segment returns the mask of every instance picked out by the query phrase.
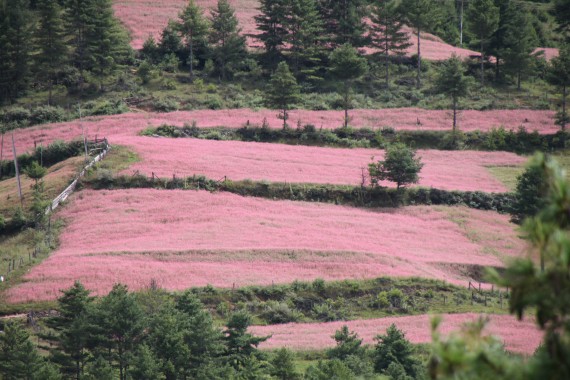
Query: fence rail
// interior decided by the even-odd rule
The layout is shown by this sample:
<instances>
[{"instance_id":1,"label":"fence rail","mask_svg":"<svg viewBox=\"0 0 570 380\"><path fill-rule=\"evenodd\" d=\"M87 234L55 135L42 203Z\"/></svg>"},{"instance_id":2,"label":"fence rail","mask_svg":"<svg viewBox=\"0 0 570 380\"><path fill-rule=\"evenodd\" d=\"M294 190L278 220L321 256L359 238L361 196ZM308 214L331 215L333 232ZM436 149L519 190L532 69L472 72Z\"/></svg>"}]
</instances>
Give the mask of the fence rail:
<instances>
[{"instance_id":1,"label":"fence rail","mask_svg":"<svg viewBox=\"0 0 570 380\"><path fill-rule=\"evenodd\" d=\"M46 210L46 215L50 213L54 210L73 193L75 189L80 178L84 176L89 169L95 164L103 159L107 154L110 149L110 145L108 144L108 140L105 138L101 140L90 141L89 143L102 144L102 152L87 164L77 176L65 190L53 200Z\"/></svg>"}]
</instances>

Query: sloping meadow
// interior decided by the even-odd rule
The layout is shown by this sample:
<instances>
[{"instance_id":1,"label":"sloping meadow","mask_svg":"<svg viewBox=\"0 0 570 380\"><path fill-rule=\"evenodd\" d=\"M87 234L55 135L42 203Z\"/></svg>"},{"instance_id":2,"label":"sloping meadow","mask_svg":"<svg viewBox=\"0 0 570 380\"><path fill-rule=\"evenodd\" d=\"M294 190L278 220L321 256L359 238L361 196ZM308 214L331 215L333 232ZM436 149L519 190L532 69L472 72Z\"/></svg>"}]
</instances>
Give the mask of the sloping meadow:
<instances>
[{"instance_id":1,"label":"sloping meadow","mask_svg":"<svg viewBox=\"0 0 570 380\"><path fill-rule=\"evenodd\" d=\"M233 194L183 191L138 190L94 191L87 190L74 195L69 205L60 212L67 225L60 237L60 247L47 259L27 274L24 282L8 291L9 302L19 302L55 299L61 290L79 280L97 294L105 294L117 282L125 283L133 290L144 288L153 280L168 290L180 290L193 286L233 287L256 284L287 283L295 280L369 278L384 276L420 276L466 285L469 280L453 268L457 266L502 266L506 260L522 251L523 245L505 215L461 208L427 207L369 210L323 204L268 200L242 197Z\"/></svg>"}]
</instances>

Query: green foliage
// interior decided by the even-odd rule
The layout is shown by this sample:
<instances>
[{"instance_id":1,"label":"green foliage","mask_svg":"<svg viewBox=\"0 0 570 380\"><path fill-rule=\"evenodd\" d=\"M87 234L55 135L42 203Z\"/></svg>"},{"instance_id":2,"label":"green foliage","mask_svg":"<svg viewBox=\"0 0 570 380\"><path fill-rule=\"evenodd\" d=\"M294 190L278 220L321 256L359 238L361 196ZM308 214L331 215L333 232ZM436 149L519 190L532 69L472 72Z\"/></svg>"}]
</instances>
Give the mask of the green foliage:
<instances>
[{"instance_id":1,"label":"green foliage","mask_svg":"<svg viewBox=\"0 0 570 380\"><path fill-rule=\"evenodd\" d=\"M453 131L455 134L457 127L457 111L459 98L466 96L472 83L471 78L464 75L465 69L462 61L453 53L452 57L445 62L440 70L436 83L436 87L438 92L446 94L450 96L452 100L453 118Z\"/></svg>"},{"instance_id":2,"label":"green foliage","mask_svg":"<svg viewBox=\"0 0 570 380\"><path fill-rule=\"evenodd\" d=\"M344 44L349 44L356 47L364 46L367 42L364 36L366 29L364 18L367 14L367 1L363 0L346 0L342 1L330 0L318 0L318 8L324 21L326 38L325 43L329 44L334 48Z\"/></svg>"},{"instance_id":3,"label":"green foliage","mask_svg":"<svg viewBox=\"0 0 570 380\"><path fill-rule=\"evenodd\" d=\"M375 369L378 372L386 372L392 363L396 363L402 366L406 375L415 378L420 374L418 361L413 355L413 345L406 339L405 334L393 324L386 330L386 335L379 335L375 338L376 342L374 355ZM396 372L394 368L389 372Z\"/></svg>"},{"instance_id":4,"label":"green foliage","mask_svg":"<svg viewBox=\"0 0 570 380\"><path fill-rule=\"evenodd\" d=\"M285 348L281 348L276 351L275 354L271 360L272 367L270 373L273 376L277 379L282 380L296 380L301 378L300 374L296 371L295 364L295 357L293 353L289 350Z\"/></svg>"},{"instance_id":5,"label":"green foliage","mask_svg":"<svg viewBox=\"0 0 570 380\"><path fill-rule=\"evenodd\" d=\"M351 106L351 100L350 96L353 82L357 79L361 77L367 72L368 68L367 62L365 58L361 56L355 48L348 44L344 44L333 51L329 58L330 62L330 66L329 70L332 77L340 81L342 85L343 105L345 112L344 128L348 128L349 123L348 110Z\"/></svg>"},{"instance_id":6,"label":"green foliage","mask_svg":"<svg viewBox=\"0 0 570 380\"><path fill-rule=\"evenodd\" d=\"M148 84L152 78L153 74L153 68L152 64L145 60L139 65L137 72L138 77L140 78L143 84Z\"/></svg>"},{"instance_id":7,"label":"green foliage","mask_svg":"<svg viewBox=\"0 0 570 380\"><path fill-rule=\"evenodd\" d=\"M247 363L252 359L263 360L264 356L256 347L270 337L257 337L247 332L248 327L251 325L251 316L245 311L237 311L230 316L226 326L224 341L226 345L226 354L228 359L228 363L237 371L243 371L246 367Z\"/></svg>"},{"instance_id":8,"label":"green foliage","mask_svg":"<svg viewBox=\"0 0 570 380\"><path fill-rule=\"evenodd\" d=\"M562 102L561 110L557 115L556 123L561 126L563 132L566 128L566 124L570 123L570 118L567 111L566 101L568 89L570 86L570 43L567 43L562 46L558 57L552 59L548 74L547 79L551 84L558 87L561 91L562 98L561 104Z\"/></svg>"},{"instance_id":9,"label":"green foliage","mask_svg":"<svg viewBox=\"0 0 570 380\"><path fill-rule=\"evenodd\" d=\"M3 380L32 380L37 378L37 374L41 367L41 359L34 344L31 342L30 335L20 322L8 322L5 326L2 334L0 334L0 374Z\"/></svg>"},{"instance_id":10,"label":"green foliage","mask_svg":"<svg viewBox=\"0 0 570 380\"><path fill-rule=\"evenodd\" d=\"M157 361L149 347L143 344L144 345L139 346L136 352L129 372L131 377L138 380L160 380L165 379L165 376L161 373L159 365Z\"/></svg>"},{"instance_id":11,"label":"green foliage","mask_svg":"<svg viewBox=\"0 0 570 380\"><path fill-rule=\"evenodd\" d=\"M285 62L280 62L275 73L273 75L270 82L268 92L267 101L269 105L280 109L282 113L280 116L283 120L283 128L287 128L288 111L292 105L299 101L300 95L300 89L295 78L291 73L288 66Z\"/></svg>"},{"instance_id":12,"label":"green foliage","mask_svg":"<svg viewBox=\"0 0 570 380\"><path fill-rule=\"evenodd\" d=\"M319 361L317 365L313 365L308 368L305 374L305 380L329 380L333 379L338 380L353 380L355 377L355 375L345 363L338 359L332 359L334 360L323 361Z\"/></svg>"},{"instance_id":13,"label":"green foliage","mask_svg":"<svg viewBox=\"0 0 570 380\"><path fill-rule=\"evenodd\" d=\"M475 35L478 40L481 56L480 62L481 66L481 85L484 85L484 63L485 55L488 53L489 43L493 34L497 29L499 25L499 9L492 0L474 0L469 6L466 16L468 21L467 25L470 31Z\"/></svg>"},{"instance_id":14,"label":"green foliage","mask_svg":"<svg viewBox=\"0 0 570 380\"><path fill-rule=\"evenodd\" d=\"M362 357L365 353L365 349L362 345L362 340L358 337L357 333L349 331L348 326L344 325L341 329L336 331L332 337L336 343L335 347L327 351L328 358L333 359L345 360L350 356Z\"/></svg>"},{"instance_id":15,"label":"green foliage","mask_svg":"<svg viewBox=\"0 0 570 380\"><path fill-rule=\"evenodd\" d=\"M259 34L255 37L262 42L265 48L265 55L264 59L271 70L275 68L282 57L281 51L287 34L287 30L284 25L288 14L289 4L289 0L261 0L259 9L261 14L254 16Z\"/></svg>"},{"instance_id":16,"label":"green foliage","mask_svg":"<svg viewBox=\"0 0 570 380\"><path fill-rule=\"evenodd\" d=\"M423 166L419 157L416 157L416 151L402 143L396 143L387 147L384 160L374 163L369 163L369 174L373 185L378 185L379 181L387 180L396 183L398 191L403 186L419 182L419 173Z\"/></svg>"},{"instance_id":17,"label":"green foliage","mask_svg":"<svg viewBox=\"0 0 570 380\"><path fill-rule=\"evenodd\" d=\"M205 45L209 27L208 21L204 17L202 11L199 6L196 5L194 0L190 0L187 6L180 12L179 17L180 21L178 28L188 48L189 55L188 62L190 69L190 77L193 78L194 74L193 70L194 66L194 57L196 48Z\"/></svg>"},{"instance_id":18,"label":"green foliage","mask_svg":"<svg viewBox=\"0 0 570 380\"><path fill-rule=\"evenodd\" d=\"M537 161L533 161L517 179L517 183L516 188L512 214L514 219L518 222L522 222L527 217L534 217L545 205L545 198L547 190L547 179L544 172Z\"/></svg>"}]
</instances>

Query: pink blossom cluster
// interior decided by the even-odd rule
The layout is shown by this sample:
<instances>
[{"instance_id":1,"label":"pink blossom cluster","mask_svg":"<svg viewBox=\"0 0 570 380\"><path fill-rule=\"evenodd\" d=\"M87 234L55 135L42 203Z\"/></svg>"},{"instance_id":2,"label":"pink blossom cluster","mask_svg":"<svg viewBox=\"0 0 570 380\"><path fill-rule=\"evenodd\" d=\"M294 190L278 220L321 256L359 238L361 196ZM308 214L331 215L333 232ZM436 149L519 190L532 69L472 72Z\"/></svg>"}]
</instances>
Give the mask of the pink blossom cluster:
<instances>
[{"instance_id":1,"label":"pink blossom cluster","mask_svg":"<svg viewBox=\"0 0 570 380\"><path fill-rule=\"evenodd\" d=\"M57 298L59 289L70 286L76 278L98 294L107 292L115 282L120 281L138 290L155 278L168 289L181 289L209 284L222 287L289 282L293 280L360 278L369 278L381 276L421 276L466 285L467 279L447 264L502 266L504 259L514 254L508 248L499 253L486 250L487 237L481 234L475 242L461 225L452 221L447 208L414 207L397 209L365 210L333 205L248 198L226 193L215 194L192 191L120 190L116 191L83 191L73 196L71 203L59 213L68 223L60 237L60 248L41 264L33 268L25 277L25 282L9 290L8 297L11 302ZM499 215L489 221L484 211L474 213L474 228L490 229L489 222L498 234L489 237L494 240L500 235L506 246L514 242L519 253L515 232L507 217ZM465 210L467 219L473 210Z\"/></svg>"},{"instance_id":2,"label":"pink blossom cluster","mask_svg":"<svg viewBox=\"0 0 570 380\"><path fill-rule=\"evenodd\" d=\"M124 174L139 172L150 176L153 173L160 177L204 175L215 180L226 177L233 180L265 180L273 182L318 183L360 185L364 176L366 184L370 183L368 175L368 164L383 158L384 151L377 149L344 149L233 141L214 141L191 139L176 139L128 136L115 138L115 143L131 147L140 155L141 161L131 166ZM421 172L419 186L450 190L501 192L507 191L504 185L490 174L488 166L516 166L524 164L525 159L512 153L496 152L419 150L418 155L425 164ZM384 186L396 186L387 181Z\"/></svg>"},{"instance_id":3,"label":"pink blossom cluster","mask_svg":"<svg viewBox=\"0 0 570 380\"><path fill-rule=\"evenodd\" d=\"M15 139L18 153L33 148L34 144L46 144L58 139L67 140L81 138L83 128L89 139L107 137L113 145L116 136L135 136L147 127L156 127L162 124L181 126L196 121L198 127L217 127L240 128L248 122L252 125L261 125L265 118L271 128L278 128L282 127L282 120L278 120L278 111L272 110L231 109L233 110L209 110L183 111L168 113L130 113L118 115L85 118L82 123L78 120L68 122L42 125L15 131ZM399 130L436 130L445 131L451 129L451 116L448 110L426 110L415 108L395 108L393 109L360 109L351 111L352 125L356 128L366 127L374 129L389 127ZM507 129L517 130L519 126L523 126L529 131L537 131L541 133L554 133L559 129L554 123L554 111L510 110L476 111L463 111L459 119L460 129L464 131L480 130L485 131L503 126ZM295 110L290 113L290 123L312 124L318 128L332 129L341 127L343 117L343 111L319 111ZM4 154L11 155L11 145L5 141Z\"/></svg>"},{"instance_id":4,"label":"pink blossom cluster","mask_svg":"<svg viewBox=\"0 0 570 380\"><path fill-rule=\"evenodd\" d=\"M279 325L261 326L254 326L249 329L254 334L263 336L272 335L270 339L261 344L260 348L273 349L285 347L295 350L318 350L334 346L335 342L332 338L336 330L340 329L343 325L347 325L351 331L355 331L363 339L365 344L375 344L374 338L378 335L385 334L386 330L392 323L405 333L407 338L413 343L428 343L432 341L430 323L432 316L426 315L393 317L377 319L322 323L307 323L301 324L295 323ZM536 326L536 321L528 318L519 322L515 317L508 315L490 315L488 324L485 329L486 333L501 338L509 351L529 355L533 353L541 342L543 334ZM463 324L477 320L479 315L471 313L451 314L445 315L438 331L444 336L461 328Z\"/></svg>"}]
</instances>

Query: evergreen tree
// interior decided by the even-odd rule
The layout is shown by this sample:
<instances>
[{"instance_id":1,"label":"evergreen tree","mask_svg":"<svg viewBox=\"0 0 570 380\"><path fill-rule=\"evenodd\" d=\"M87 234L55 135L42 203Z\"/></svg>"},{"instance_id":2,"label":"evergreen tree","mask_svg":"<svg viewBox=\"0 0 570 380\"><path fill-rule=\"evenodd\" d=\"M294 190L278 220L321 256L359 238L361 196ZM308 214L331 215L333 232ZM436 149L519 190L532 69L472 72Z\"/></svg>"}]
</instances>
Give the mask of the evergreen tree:
<instances>
[{"instance_id":1,"label":"evergreen tree","mask_svg":"<svg viewBox=\"0 0 570 380\"><path fill-rule=\"evenodd\" d=\"M270 337L257 337L247 332L247 330L251 324L251 317L246 311L238 311L231 315L226 325L226 329L224 332L225 337L224 339L226 347L226 359L235 370L241 371L246 367L246 363L253 357L261 360L264 357L256 347Z\"/></svg>"},{"instance_id":2,"label":"evergreen tree","mask_svg":"<svg viewBox=\"0 0 570 380\"><path fill-rule=\"evenodd\" d=\"M561 126L562 131L565 131L567 125L570 121L567 111L566 102L568 87L570 87L570 42L561 47L558 57L554 58L551 62L547 79L551 84L557 87L561 90L561 111L557 114L557 118L556 122Z\"/></svg>"},{"instance_id":3,"label":"evergreen tree","mask_svg":"<svg viewBox=\"0 0 570 380\"><path fill-rule=\"evenodd\" d=\"M179 14L180 23L179 25L179 29L188 47L189 57L188 61L190 68L190 78L193 79L194 75L193 71L194 65L194 53L196 45L203 44L205 43L209 28L209 25L207 21L204 17L200 7L196 5L194 0L189 0L189 2L185 9Z\"/></svg>"},{"instance_id":4,"label":"evergreen tree","mask_svg":"<svg viewBox=\"0 0 570 380\"><path fill-rule=\"evenodd\" d=\"M376 186L381 181L387 180L397 183L397 190L406 185L419 182L419 173L424 165L419 157L416 157L416 151L402 143L399 142L386 147L384 161L374 162L369 164L369 174L373 185Z\"/></svg>"},{"instance_id":5,"label":"evergreen tree","mask_svg":"<svg viewBox=\"0 0 570 380\"><path fill-rule=\"evenodd\" d=\"M0 0L0 102L8 102L12 103L27 88L29 80L31 41L32 34L31 29L31 23L32 17L29 11L29 5L27 0Z\"/></svg>"},{"instance_id":6,"label":"evergreen tree","mask_svg":"<svg viewBox=\"0 0 570 380\"><path fill-rule=\"evenodd\" d=\"M471 32L477 37L480 49L481 56L480 59L481 79L480 80L482 86L484 83L484 66L485 56L488 51L489 45L491 38L499 26L499 8L494 4L492 0L474 0L469 6L467 14L468 26Z\"/></svg>"},{"instance_id":7,"label":"evergreen tree","mask_svg":"<svg viewBox=\"0 0 570 380\"><path fill-rule=\"evenodd\" d=\"M91 362L86 366L84 380L116 380L114 370L107 360L105 360L100 354L95 360Z\"/></svg>"},{"instance_id":8,"label":"evergreen tree","mask_svg":"<svg viewBox=\"0 0 570 380\"><path fill-rule=\"evenodd\" d=\"M538 43L538 40L530 19L528 12L511 2L509 9L509 16L504 35L504 44L501 55L504 59L505 63L505 68L516 77L517 89L521 90L521 77L531 69L534 56L533 52Z\"/></svg>"},{"instance_id":9,"label":"evergreen tree","mask_svg":"<svg viewBox=\"0 0 570 380\"><path fill-rule=\"evenodd\" d=\"M143 380L161 380L165 379L164 375L160 372L160 367L153 353L148 346L143 344L137 350L134 356L134 359L132 363L132 367L129 372L132 379Z\"/></svg>"},{"instance_id":10,"label":"evergreen tree","mask_svg":"<svg viewBox=\"0 0 570 380\"><path fill-rule=\"evenodd\" d=\"M256 38L262 42L265 48L265 56L269 67L272 71L276 67L282 56L281 50L283 47L287 33L285 25L286 17L288 13L290 0L261 0L259 10L260 14L254 17L256 22L257 28L261 33L257 34Z\"/></svg>"},{"instance_id":11,"label":"evergreen tree","mask_svg":"<svg viewBox=\"0 0 570 380\"><path fill-rule=\"evenodd\" d=\"M126 285L116 284L108 295L104 297L97 306L96 314L95 318L101 333L102 337L99 347L101 354L110 354L109 359L115 362L119 370L119 380L126 380L128 377L128 368L132 359L132 354L136 351L137 345L143 331L143 317L139 306L133 294L129 294Z\"/></svg>"},{"instance_id":12,"label":"evergreen tree","mask_svg":"<svg viewBox=\"0 0 570 380\"><path fill-rule=\"evenodd\" d=\"M128 38L114 17L112 6L112 0L92 0L90 8L91 19L87 26L85 35L86 39L86 52L88 56L89 67L100 80L100 87L102 90L103 84L102 83L104 76L112 72L120 62L125 60L129 56L131 52L128 42Z\"/></svg>"},{"instance_id":13,"label":"evergreen tree","mask_svg":"<svg viewBox=\"0 0 570 380\"><path fill-rule=\"evenodd\" d=\"M290 0L290 6L285 23L285 27L287 31L284 41L288 44L293 71L296 77L309 80L317 80L321 79L316 74L320 67L320 60L321 50L320 42L322 38L323 29L323 25L314 0Z\"/></svg>"},{"instance_id":14,"label":"evergreen tree","mask_svg":"<svg viewBox=\"0 0 570 380\"><path fill-rule=\"evenodd\" d=\"M379 49L384 59L386 87L389 87L389 74L390 54L401 56L405 55L407 48L411 46L408 34L402 30L403 26L403 21L395 0L382 0L372 7L370 18L371 23L370 28L370 37L371 45Z\"/></svg>"},{"instance_id":15,"label":"evergreen tree","mask_svg":"<svg viewBox=\"0 0 570 380\"><path fill-rule=\"evenodd\" d=\"M245 54L245 37L240 35L241 29L238 28L238 21L234 10L230 5L228 0L218 0L217 6L211 12L211 19L212 29L210 33L209 39L212 46L211 49L212 58L218 69L222 79L226 79L229 66L231 72L232 67L240 63Z\"/></svg>"},{"instance_id":16,"label":"evergreen tree","mask_svg":"<svg viewBox=\"0 0 570 380\"><path fill-rule=\"evenodd\" d=\"M89 309L92 302L89 292L81 283L76 281L72 287L62 292L62 296L58 300L59 315L47 320L47 325L55 330L57 334L57 345L52 352L55 362L59 364L65 374L69 374L76 379L80 379L83 373L86 362L89 355L88 349L90 329L88 321L90 317L89 313Z\"/></svg>"},{"instance_id":17,"label":"evergreen tree","mask_svg":"<svg viewBox=\"0 0 570 380\"><path fill-rule=\"evenodd\" d=\"M300 99L300 89L295 78L289 70L288 65L284 62L280 62L275 73L272 77L270 81L267 100L269 105L281 110L280 118L283 118L283 128L287 128L288 113L289 107Z\"/></svg>"},{"instance_id":18,"label":"evergreen tree","mask_svg":"<svg viewBox=\"0 0 570 380\"><path fill-rule=\"evenodd\" d=\"M276 351L274 356L271 361L272 367L270 374L279 380L296 380L301 378L300 374L296 370L295 365L294 354L289 350L285 348L281 348Z\"/></svg>"},{"instance_id":19,"label":"evergreen tree","mask_svg":"<svg viewBox=\"0 0 570 380\"><path fill-rule=\"evenodd\" d=\"M141 57L148 62L154 65L158 64L161 58L160 53L159 47L155 40L153 36L149 36L145 41L141 50Z\"/></svg>"},{"instance_id":20,"label":"evergreen tree","mask_svg":"<svg viewBox=\"0 0 570 380\"><path fill-rule=\"evenodd\" d=\"M4 331L0 336L0 374L3 380L35 380L37 377L37 373L41 368L41 359L36 348L31 341L29 334L20 322L8 322L5 326Z\"/></svg>"},{"instance_id":21,"label":"evergreen tree","mask_svg":"<svg viewBox=\"0 0 570 380\"><path fill-rule=\"evenodd\" d=\"M421 86L421 32L427 28L433 20L433 14L434 4L433 0L403 0L401 4L400 9L406 21L416 30L417 38L417 71L416 86L419 90Z\"/></svg>"},{"instance_id":22,"label":"evergreen tree","mask_svg":"<svg viewBox=\"0 0 570 380\"><path fill-rule=\"evenodd\" d=\"M68 52L64 37L65 30L63 25L62 12L58 2L50 0L39 0L37 5L39 13L39 25L36 31L36 42L39 48L39 51L35 58L36 69L41 79L47 81L48 91L48 105L52 103L52 88L58 72L67 61L67 56Z\"/></svg>"},{"instance_id":23,"label":"evergreen tree","mask_svg":"<svg viewBox=\"0 0 570 380\"><path fill-rule=\"evenodd\" d=\"M364 0L318 0L318 8L323 18L327 37L327 44L334 48L347 43L356 47L363 47L366 43L364 36L366 29L364 18L367 14L367 2Z\"/></svg>"},{"instance_id":24,"label":"evergreen tree","mask_svg":"<svg viewBox=\"0 0 570 380\"><path fill-rule=\"evenodd\" d=\"M327 351L327 356L332 359L337 359L344 360L351 356L363 357L365 349L362 345L362 339L359 338L357 333L349 331L348 326L344 325L341 329L336 331L332 337L336 343L335 347Z\"/></svg>"},{"instance_id":25,"label":"evergreen tree","mask_svg":"<svg viewBox=\"0 0 570 380\"><path fill-rule=\"evenodd\" d=\"M367 70L367 63L365 58L359 55L357 51L350 44L345 44L334 50L330 56L330 72L333 77L341 82L342 86L343 103L345 112L344 123L344 127L347 128L349 123L349 119L348 110L351 106L351 94L353 82L364 75Z\"/></svg>"},{"instance_id":26,"label":"evergreen tree","mask_svg":"<svg viewBox=\"0 0 570 380\"><path fill-rule=\"evenodd\" d=\"M558 23L558 30L564 34L566 38L566 43L570 44L570 0L554 0L554 11L553 13Z\"/></svg>"},{"instance_id":27,"label":"evergreen tree","mask_svg":"<svg viewBox=\"0 0 570 380\"><path fill-rule=\"evenodd\" d=\"M161 34L161 39L158 48L161 61L166 58L165 57L174 55L180 59L182 50L182 41L176 30L177 27L175 23L171 21L163 30Z\"/></svg>"},{"instance_id":28,"label":"evergreen tree","mask_svg":"<svg viewBox=\"0 0 570 380\"><path fill-rule=\"evenodd\" d=\"M511 213L515 221L520 223L527 217L533 217L544 207L547 190L547 179L544 172L540 166L530 164L525 170L517 179L517 183L515 191L515 199Z\"/></svg>"},{"instance_id":29,"label":"evergreen tree","mask_svg":"<svg viewBox=\"0 0 570 380\"><path fill-rule=\"evenodd\" d=\"M457 111L459 98L466 96L471 84L471 78L464 75L465 69L461 60L454 54L453 54L451 58L445 62L440 71L437 79L436 86L439 92L447 94L451 97L452 101L453 119L453 125L452 130L455 135L457 125Z\"/></svg>"},{"instance_id":30,"label":"evergreen tree","mask_svg":"<svg viewBox=\"0 0 570 380\"><path fill-rule=\"evenodd\" d=\"M87 36L88 30L92 21L92 15L90 14L94 0L64 0L64 7L65 9L64 16L66 34L71 39L67 42L73 47L72 56L71 56L73 65L78 68L83 77L83 71L88 68Z\"/></svg>"},{"instance_id":31,"label":"evergreen tree","mask_svg":"<svg viewBox=\"0 0 570 380\"><path fill-rule=\"evenodd\" d=\"M375 371L380 372L387 370L391 363L397 363L403 366L407 375L408 375L416 379L418 363L417 359L415 359L412 344L406 339L405 334L393 324L386 330L386 335L379 335L374 339L378 341L375 347L374 357L375 363Z\"/></svg>"}]
</instances>

